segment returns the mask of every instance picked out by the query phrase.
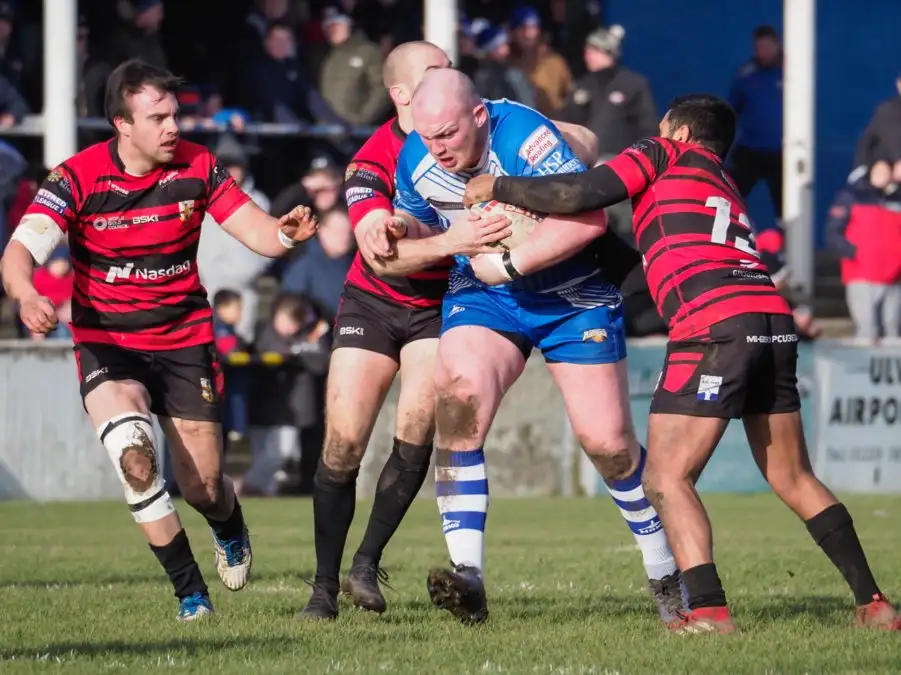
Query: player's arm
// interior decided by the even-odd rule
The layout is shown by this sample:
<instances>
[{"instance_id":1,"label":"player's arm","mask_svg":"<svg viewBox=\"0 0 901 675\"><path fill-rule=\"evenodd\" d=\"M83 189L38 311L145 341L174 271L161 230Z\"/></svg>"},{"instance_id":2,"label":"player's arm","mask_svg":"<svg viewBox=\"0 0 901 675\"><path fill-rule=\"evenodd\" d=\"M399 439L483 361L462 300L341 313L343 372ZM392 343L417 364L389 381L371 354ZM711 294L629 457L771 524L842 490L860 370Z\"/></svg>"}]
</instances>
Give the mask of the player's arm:
<instances>
[{"instance_id":1,"label":"player's arm","mask_svg":"<svg viewBox=\"0 0 901 675\"><path fill-rule=\"evenodd\" d=\"M293 248L296 244L312 237L318 228L318 222L309 207L299 206L280 218L274 218L257 206L237 184L225 168L210 155L209 197L206 210L225 231L254 252L270 258L280 257Z\"/></svg>"},{"instance_id":2,"label":"player's arm","mask_svg":"<svg viewBox=\"0 0 901 675\"><path fill-rule=\"evenodd\" d=\"M55 309L49 300L39 295L32 281L35 264L43 265L57 246L64 240L67 230L77 219L78 183L68 171L60 167L51 172L40 188L14 232L0 262L0 273L6 293L19 305L21 319L28 329L35 333L46 333L53 329L57 322Z\"/></svg>"},{"instance_id":3,"label":"player's arm","mask_svg":"<svg viewBox=\"0 0 901 675\"><path fill-rule=\"evenodd\" d=\"M571 214L605 208L637 194L646 189L666 165L671 149L663 139L646 139L637 143L605 164L580 173L553 174L536 177L515 176L479 177L469 182L464 200L467 204L494 199L535 211L559 214Z\"/></svg>"}]
</instances>

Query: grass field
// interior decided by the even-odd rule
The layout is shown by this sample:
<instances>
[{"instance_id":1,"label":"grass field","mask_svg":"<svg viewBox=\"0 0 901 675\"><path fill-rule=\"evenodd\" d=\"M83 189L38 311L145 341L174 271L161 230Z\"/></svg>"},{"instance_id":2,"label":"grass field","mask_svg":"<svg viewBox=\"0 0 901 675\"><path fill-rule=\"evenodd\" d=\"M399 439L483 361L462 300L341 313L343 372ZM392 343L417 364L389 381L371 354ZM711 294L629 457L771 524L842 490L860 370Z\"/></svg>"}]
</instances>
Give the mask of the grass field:
<instances>
[{"instance_id":1,"label":"grass field","mask_svg":"<svg viewBox=\"0 0 901 675\"><path fill-rule=\"evenodd\" d=\"M491 618L487 626L466 629L426 603L425 570L447 560L435 506L427 499L416 504L384 561L397 591L388 591L389 612L379 618L342 605L342 615L336 623L308 624L293 619L309 595L303 579L311 575L314 564L310 500L249 501L244 508L254 536L254 580L246 590L233 595L220 586L213 567L209 536L200 519L182 505L194 547L211 588L217 614L204 624L180 625L174 619L176 607L165 579L122 504L0 504L0 663L2 673L149 671L212 673L529 673L544 674L659 673L901 673L901 635L857 632L852 628L853 606L840 576L818 552L805 530L772 496L709 496L717 538L720 571L743 633L735 637L665 635L645 589L639 554L615 508L604 499L493 501L487 533L487 577ZM848 498L877 577L890 597L901 598L897 561L901 546L901 498ZM369 505L361 503L349 546L356 546Z\"/></svg>"}]
</instances>

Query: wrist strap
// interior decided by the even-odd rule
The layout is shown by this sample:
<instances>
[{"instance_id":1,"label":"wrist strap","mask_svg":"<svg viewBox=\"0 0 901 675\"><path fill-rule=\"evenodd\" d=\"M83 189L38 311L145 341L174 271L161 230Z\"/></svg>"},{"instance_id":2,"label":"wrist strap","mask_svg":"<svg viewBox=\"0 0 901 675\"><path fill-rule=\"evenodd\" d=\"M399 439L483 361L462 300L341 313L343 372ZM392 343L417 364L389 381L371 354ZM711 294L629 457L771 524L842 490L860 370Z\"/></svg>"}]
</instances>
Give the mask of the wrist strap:
<instances>
[{"instance_id":1,"label":"wrist strap","mask_svg":"<svg viewBox=\"0 0 901 675\"><path fill-rule=\"evenodd\" d=\"M501 257L501 261L507 274L512 281L523 276L516 268L512 262L510 250L506 250Z\"/></svg>"},{"instance_id":2,"label":"wrist strap","mask_svg":"<svg viewBox=\"0 0 901 675\"><path fill-rule=\"evenodd\" d=\"M279 228L277 233L278 239L281 245L287 249L292 249L296 246L296 242L288 236Z\"/></svg>"}]
</instances>

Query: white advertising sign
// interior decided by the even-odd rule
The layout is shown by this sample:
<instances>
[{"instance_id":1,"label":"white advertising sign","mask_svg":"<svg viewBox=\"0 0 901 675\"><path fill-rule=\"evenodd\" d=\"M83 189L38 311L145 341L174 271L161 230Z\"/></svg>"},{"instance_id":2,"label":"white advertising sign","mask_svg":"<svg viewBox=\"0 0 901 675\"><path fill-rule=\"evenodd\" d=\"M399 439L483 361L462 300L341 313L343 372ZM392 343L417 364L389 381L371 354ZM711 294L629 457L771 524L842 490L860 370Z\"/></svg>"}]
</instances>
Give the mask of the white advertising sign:
<instances>
[{"instance_id":1,"label":"white advertising sign","mask_svg":"<svg viewBox=\"0 0 901 675\"><path fill-rule=\"evenodd\" d=\"M815 353L815 379L817 384L816 447L814 463L817 474L829 487L839 491L860 492L901 492L901 346L841 346L824 344L817 346Z\"/></svg>"}]
</instances>

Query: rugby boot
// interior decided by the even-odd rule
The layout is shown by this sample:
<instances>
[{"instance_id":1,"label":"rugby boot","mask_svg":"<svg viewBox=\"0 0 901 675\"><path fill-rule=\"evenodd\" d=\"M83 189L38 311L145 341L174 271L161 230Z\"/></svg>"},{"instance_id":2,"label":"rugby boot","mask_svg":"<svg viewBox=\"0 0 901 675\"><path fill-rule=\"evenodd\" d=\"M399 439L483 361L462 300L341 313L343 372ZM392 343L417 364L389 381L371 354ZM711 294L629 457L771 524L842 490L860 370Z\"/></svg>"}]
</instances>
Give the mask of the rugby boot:
<instances>
[{"instance_id":1,"label":"rugby boot","mask_svg":"<svg viewBox=\"0 0 901 675\"><path fill-rule=\"evenodd\" d=\"M894 631L901 631L901 616L882 594L876 594L870 603L857 607L856 612L856 624L858 628Z\"/></svg>"},{"instance_id":2,"label":"rugby boot","mask_svg":"<svg viewBox=\"0 0 901 675\"><path fill-rule=\"evenodd\" d=\"M662 620L667 627L676 622L681 621L688 612L688 604L687 591L682 580L680 572L677 570L671 574L666 576L659 580L649 580L649 589L657 605L659 614Z\"/></svg>"},{"instance_id":3,"label":"rugby boot","mask_svg":"<svg viewBox=\"0 0 901 675\"><path fill-rule=\"evenodd\" d=\"M430 599L437 608L447 610L467 625L484 623L488 617L487 599L481 572L477 568L464 565L455 565L454 569L436 568L429 572L427 582Z\"/></svg>"},{"instance_id":4,"label":"rugby boot","mask_svg":"<svg viewBox=\"0 0 901 675\"><path fill-rule=\"evenodd\" d=\"M178 621L183 622L192 622L205 616L210 615L214 612L210 597L206 594L198 592L183 598L179 601L179 611L177 617Z\"/></svg>"},{"instance_id":5,"label":"rugby boot","mask_svg":"<svg viewBox=\"0 0 901 675\"><path fill-rule=\"evenodd\" d=\"M386 572L375 563L363 560L359 561L355 560L342 585L342 590L345 596L358 608L380 614L386 611L387 603L381 591L379 583L380 581L390 588L388 584L389 578Z\"/></svg>"},{"instance_id":6,"label":"rugby boot","mask_svg":"<svg viewBox=\"0 0 901 675\"><path fill-rule=\"evenodd\" d=\"M245 526L240 537L232 539L221 539L213 532L216 568L221 581L229 590L238 591L245 587L248 581L252 564L252 553L248 528Z\"/></svg>"},{"instance_id":7,"label":"rugby boot","mask_svg":"<svg viewBox=\"0 0 901 675\"><path fill-rule=\"evenodd\" d=\"M337 594L337 589L333 590L317 583L312 583L312 594L307 604L304 608L297 616L298 619L307 620L332 620L337 619L339 612Z\"/></svg>"},{"instance_id":8,"label":"rugby boot","mask_svg":"<svg viewBox=\"0 0 901 675\"><path fill-rule=\"evenodd\" d=\"M705 633L726 634L738 633L738 628L734 623L730 613L728 607L702 607L680 615L678 620L668 624L668 628L674 633L681 634L701 634Z\"/></svg>"}]
</instances>

